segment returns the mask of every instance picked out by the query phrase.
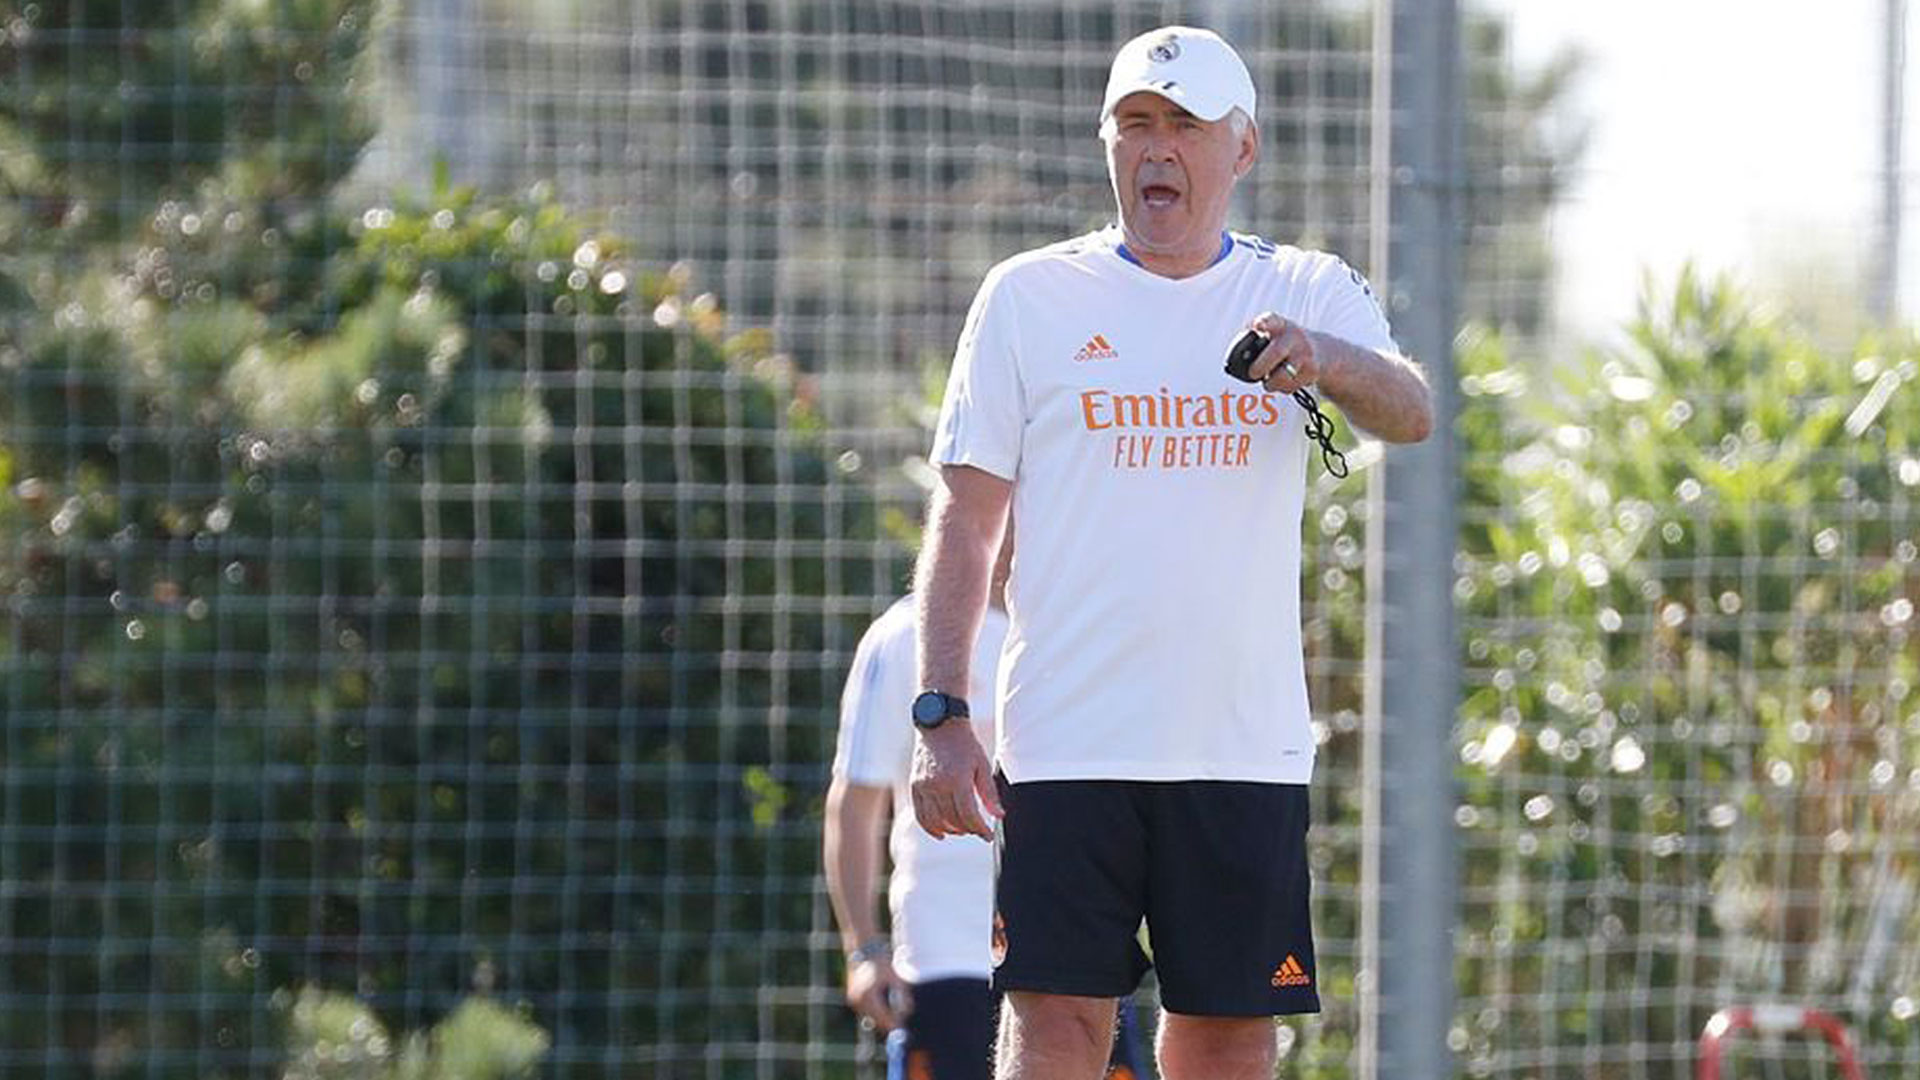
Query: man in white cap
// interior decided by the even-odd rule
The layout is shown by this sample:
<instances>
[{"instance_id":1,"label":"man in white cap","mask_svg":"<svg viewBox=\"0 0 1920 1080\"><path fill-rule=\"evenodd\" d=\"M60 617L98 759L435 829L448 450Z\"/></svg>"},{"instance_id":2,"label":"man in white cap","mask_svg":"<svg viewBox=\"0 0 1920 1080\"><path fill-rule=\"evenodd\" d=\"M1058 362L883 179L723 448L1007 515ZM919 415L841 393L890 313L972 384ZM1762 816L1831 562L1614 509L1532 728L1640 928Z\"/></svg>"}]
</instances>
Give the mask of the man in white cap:
<instances>
[{"instance_id":1,"label":"man in white cap","mask_svg":"<svg viewBox=\"0 0 1920 1080\"><path fill-rule=\"evenodd\" d=\"M1310 416L1291 394L1310 389L1340 408L1351 423L1390 443L1423 440L1433 424L1425 376L1398 351L1372 290L1340 259L1225 230L1232 188L1255 164L1260 146L1254 85L1237 53L1215 33L1176 25L1132 39L1115 56L1099 120L1119 223L1000 263L985 276L960 337L930 458L941 468L917 575L921 647L912 797L919 822L934 836L997 836L994 985L1005 993L999 1048L1000 1080L1083 1080L1099 1075L1117 999L1154 967L1165 1012L1157 1052L1168 1080L1271 1077L1277 1056L1273 1015L1318 1011L1305 838L1313 756L1299 617L1300 540ZM998 683L997 775L968 726L969 664L996 550L1010 511L1021 531L1008 589L1010 618ZM1221 370L1230 346L1251 328L1268 339L1242 382ZM1152 941L1149 961L1135 934L1144 918Z\"/></svg>"}]
</instances>

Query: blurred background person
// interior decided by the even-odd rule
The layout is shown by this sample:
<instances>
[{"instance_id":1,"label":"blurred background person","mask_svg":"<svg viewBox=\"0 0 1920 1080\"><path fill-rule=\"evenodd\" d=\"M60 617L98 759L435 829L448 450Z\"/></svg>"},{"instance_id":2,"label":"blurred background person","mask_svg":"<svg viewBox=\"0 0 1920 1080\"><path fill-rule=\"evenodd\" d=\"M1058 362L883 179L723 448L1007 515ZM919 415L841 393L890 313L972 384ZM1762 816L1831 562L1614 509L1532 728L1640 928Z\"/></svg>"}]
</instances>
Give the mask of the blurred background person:
<instances>
[{"instance_id":1,"label":"blurred background person","mask_svg":"<svg viewBox=\"0 0 1920 1080\"><path fill-rule=\"evenodd\" d=\"M890 1078L954 1080L990 1077L998 997L990 988L993 857L991 845L977 837L933 838L915 822L906 787L913 741L909 711L914 695L917 642L912 594L893 603L862 635L844 692L823 837L825 874L846 958L845 991L848 1004L867 1023L886 1033ZM974 652L972 700L990 704L1007 621L1003 594L1014 545L1009 527L993 571L991 599ZM1120 1080L1143 1075L1129 1010L1122 1008L1107 1076ZM882 869L882 835L892 862L887 884L892 934L883 931L874 899ZM992 746L995 718L989 704L967 720L984 747Z\"/></svg>"}]
</instances>

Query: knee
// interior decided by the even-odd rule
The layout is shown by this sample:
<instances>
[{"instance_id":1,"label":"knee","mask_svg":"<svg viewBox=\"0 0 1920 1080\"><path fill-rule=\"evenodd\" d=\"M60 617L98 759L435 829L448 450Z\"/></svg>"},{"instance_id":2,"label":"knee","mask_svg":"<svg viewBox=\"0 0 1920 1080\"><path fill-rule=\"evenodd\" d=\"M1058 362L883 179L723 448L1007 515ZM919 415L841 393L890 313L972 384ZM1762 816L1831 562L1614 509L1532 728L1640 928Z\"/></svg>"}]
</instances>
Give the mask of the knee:
<instances>
[{"instance_id":1,"label":"knee","mask_svg":"<svg viewBox=\"0 0 1920 1080\"><path fill-rule=\"evenodd\" d=\"M1277 1037L1273 1021L1269 1017L1241 1018L1196 1017L1169 1014L1163 1015L1157 1049L1161 1075L1169 1080L1208 1080L1212 1078L1267 1078L1273 1075L1277 1057Z\"/></svg>"},{"instance_id":2,"label":"knee","mask_svg":"<svg viewBox=\"0 0 1920 1080\"><path fill-rule=\"evenodd\" d=\"M1108 999L1017 993L1006 996L1001 1029L1002 1077L1095 1075L1105 1061L1114 1035L1115 1002ZM1084 1066L1089 1066L1095 1071L1089 1074Z\"/></svg>"}]
</instances>

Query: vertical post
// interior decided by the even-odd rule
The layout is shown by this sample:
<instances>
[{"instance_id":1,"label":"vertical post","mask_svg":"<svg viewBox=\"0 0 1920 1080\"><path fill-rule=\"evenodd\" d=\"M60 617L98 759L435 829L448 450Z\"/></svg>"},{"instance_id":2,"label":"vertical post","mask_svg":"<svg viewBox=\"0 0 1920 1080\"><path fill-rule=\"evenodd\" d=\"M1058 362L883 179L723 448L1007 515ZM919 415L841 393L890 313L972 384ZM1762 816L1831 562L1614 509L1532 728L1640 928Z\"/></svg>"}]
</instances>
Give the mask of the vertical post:
<instances>
[{"instance_id":1,"label":"vertical post","mask_svg":"<svg viewBox=\"0 0 1920 1080\"><path fill-rule=\"evenodd\" d=\"M1906 52L1906 0L1884 0L1883 19L1882 95L1880 184L1873 289L1873 316L1884 325L1894 325L1899 315L1899 288L1903 223L1902 219L1904 95L1904 75Z\"/></svg>"},{"instance_id":2,"label":"vertical post","mask_svg":"<svg viewBox=\"0 0 1920 1080\"><path fill-rule=\"evenodd\" d=\"M1376 194L1376 266L1398 341L1426 369L1433 389L1436 428L1425 444L1391 448L1370 475L1368 543L1368 652L1366 668L1365 825L1361 1076L1399 1080L1442 1080L1455 1074L1447 1042L1453 1009L1453 932L1458 908L1451 739L1459 682L1452 593L1457 487L1452 428L1455 404L1452 346L1456 328L1463 173L1461 149L1460 46L1457 0L1377 1L1374 117Z\"/></svg>"},{"instance_id":3,"label":"vertical post","mask_svg":"<svg viewBox=\"0 0 1920 1080\"><path fill-rule=\"evenodd\" d=\"M1362 661L1364 717L1361 754L1362 822L1359 937L1355 991L1358 1014L1355 1071L1360 1080L1380 1080L1380 999L1378 975L1381 966L1382 822L1382 667L1380 653L1382 595L1381 566L1384 553L1383 504L1384 485L1377 468L1368 472L1365 586L1369 601L1365 617L1365 643ZM1392 116L1394 57L1393 14L1395 0L1373 0L1370 96L1369 274L1390 302L1392 275L1390 235L1392 222Z\"/></svg>"}]
</instances>

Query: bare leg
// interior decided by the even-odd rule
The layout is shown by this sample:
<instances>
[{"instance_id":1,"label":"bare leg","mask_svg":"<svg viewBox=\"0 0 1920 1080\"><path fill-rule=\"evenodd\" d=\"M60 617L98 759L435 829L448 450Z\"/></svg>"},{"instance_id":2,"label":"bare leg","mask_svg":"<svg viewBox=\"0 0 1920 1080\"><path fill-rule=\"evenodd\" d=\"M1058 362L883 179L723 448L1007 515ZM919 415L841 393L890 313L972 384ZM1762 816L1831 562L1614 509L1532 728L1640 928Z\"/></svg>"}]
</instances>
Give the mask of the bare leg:
<instances>
[{"instance_id":1,"label":"bare leg","mask_svg":"<svg viewBox=\"0 0 1920 1080\"><path fill-rule=\"evenodd\" d=\"M1103 1075L1113 1039L1116 1003L1114 999L1010 991L1005 997L998 1040L996 1073L998 1080L1098 1080Z\"/></svg>"},{"instance_id":2,"label":"bare leg","mask_svg":"<svg viewBox=\"0 0 1920 1080\"><path fill-rule=\"evenodd\" d=\"M1163 1013L1156 1051L1161 1075L1166 1080L1273 1080L1277 1057L1277 1040L1274 1021L1269 1017L1209 1017Z\"/></svg>"}]
</instances>

